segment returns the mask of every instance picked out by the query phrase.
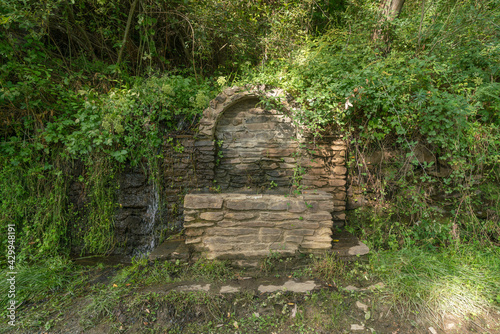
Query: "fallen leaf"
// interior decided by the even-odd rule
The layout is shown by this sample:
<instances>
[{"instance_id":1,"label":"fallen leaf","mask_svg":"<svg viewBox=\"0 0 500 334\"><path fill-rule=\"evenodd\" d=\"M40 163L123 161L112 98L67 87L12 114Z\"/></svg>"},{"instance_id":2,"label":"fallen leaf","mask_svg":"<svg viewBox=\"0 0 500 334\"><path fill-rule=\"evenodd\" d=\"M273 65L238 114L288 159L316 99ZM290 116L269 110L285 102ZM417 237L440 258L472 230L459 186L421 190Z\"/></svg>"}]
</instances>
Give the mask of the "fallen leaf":
<instances>
[{"instance_id":1,"label":"fallen leaf","mask_svg":"<svg viewBox=\"0 0 500 334\"><path fill-rule=\"evenodd\" d=\"M345 110L348 110L348 108L354 106L350 103L349 98L347 98L346 101L344 108L345 106Z\"/></svg>"}]
</instances>

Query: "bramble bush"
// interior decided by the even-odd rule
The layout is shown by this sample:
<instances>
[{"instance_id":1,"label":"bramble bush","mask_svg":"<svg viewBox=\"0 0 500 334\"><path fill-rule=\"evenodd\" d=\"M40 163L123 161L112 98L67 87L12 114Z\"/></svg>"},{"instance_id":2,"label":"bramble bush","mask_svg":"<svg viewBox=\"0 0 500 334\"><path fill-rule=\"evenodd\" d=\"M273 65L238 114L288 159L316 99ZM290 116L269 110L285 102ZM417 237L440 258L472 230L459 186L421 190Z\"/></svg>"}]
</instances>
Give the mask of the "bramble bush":
<instances>
[{"instance_id":1,"label":"bramble bush","mask_svg":"<svg viewBox=\"0 0 500 334\"><path fill-rule=\"evenodd\" d=\"M380 210L372 212L373 217L358 218L353 222L359 232L377 233L369 236L381 247L397 248L412 240L437 244L449 243L449 239L470 240L471 231L475 231L477 238L486 242L500 242L498 215L491 214L485 219L477 219L475 212L480 203L489 207L491 212L498 211L498 201L486 201L484 192L480 188L489 183L497 185L491 190L498 195L500 151L500 98L498 33L489 23L498 20L500 13L493 0L480 4L467 0L454 5L446 1L430 4L422 14L421 8L409 6L392 22L385 22L388 40L374 40L372 33L379 22L373 5L365 0L351 3L345 13L343 26L335 26L318 38L311 41L289 60L276 62L240 80L245 83L255 81L285 88L301 104L294 117L317 135L330 131L344 132L353 149L350 167L352 178L376 200L381 208L392 206L391 215ZM371 152L380 150L398 152L389 165L369 167L365 162ZM446 213L433 209L432 188L445 192ZM418 157L417 148L425 148L435 159L430 163ZM450 171L446 176L436 173L442 169ZM379 229L371 230L368 225L378 224ZM357 225L356 220L366 222Z\"/></svg>"}]
</instances>

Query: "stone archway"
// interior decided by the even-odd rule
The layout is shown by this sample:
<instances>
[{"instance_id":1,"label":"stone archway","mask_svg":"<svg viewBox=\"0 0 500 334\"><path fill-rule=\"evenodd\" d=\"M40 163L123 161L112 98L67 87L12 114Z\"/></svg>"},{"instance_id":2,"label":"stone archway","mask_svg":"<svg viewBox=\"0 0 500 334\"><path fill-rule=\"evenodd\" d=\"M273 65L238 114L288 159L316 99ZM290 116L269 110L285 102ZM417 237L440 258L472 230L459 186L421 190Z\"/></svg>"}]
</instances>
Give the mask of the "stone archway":
<instances>
[{"instance_id":1,"label":"stone archway","mask_svg":"<svg viewBox=\"0 0 500 334\"><path fill-rule=\"evenodd\" d=\"M184 225L187 245L210 258L233 258L253 256L264 256L272 250L284 253L293 253L299 250L309 252L325 251L332 248L332 226L343 226L345 205L345 144L337 135L309 141L307 135L300 135L292 121L285 112L261 106L261 101L267 98L277 99L285 111L289 105L279 96L280 92L257 87L235 88L227 89L212 101L200 121L199 133L194 143L197 153L196 161L214 168L210 172L198 173L204 184L212 185L213 193L191 193L184 197ZM301 190L301 194L294 196L292 190Z\"/></svg>"}]
</instances>

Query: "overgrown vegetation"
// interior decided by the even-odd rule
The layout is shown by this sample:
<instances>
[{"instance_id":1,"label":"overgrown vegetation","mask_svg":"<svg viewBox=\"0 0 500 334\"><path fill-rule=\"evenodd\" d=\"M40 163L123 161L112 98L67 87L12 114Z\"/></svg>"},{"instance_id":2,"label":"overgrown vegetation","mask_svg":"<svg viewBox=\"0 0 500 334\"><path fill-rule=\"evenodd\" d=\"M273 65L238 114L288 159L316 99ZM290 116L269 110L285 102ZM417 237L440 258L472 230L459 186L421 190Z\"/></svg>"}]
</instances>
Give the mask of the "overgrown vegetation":
<instances>
[{"instance_id":1,"label":"overgrown vegetation","mask_svg":"<svg viewBox=\"0 0 500 334\"><path fill-rule=\"evenodd\" d=\"M384 18L379 2L367 0L325 1L149 1L28 1L4 0L0 7L0 234L6 235L8 223L16 226L16 263L24 291L20 296L23 307L39 299L28 287L30 278L56 276L37 287L39 294L60 288L72 270L64 271L70 248L78 244L84 253L107 254L113 247L113 215L116 209L117 174L127 166L140 166L161 195L161 146L172 133L192 133L206 104L225 86L262 83L282 88L297 101L294 119L319 136L341 131L350 145L349 169L351 197L367 205L349 214L347 228L365 241L375 253L370 270L388 283L390 299L404 309L426 313L431 319L450 312L460 317L499 307L498 248L500 244L500 54L499 41L500 3L496 0L479 1L471 0L407 1L401 11ZM336 279L345 266L332 257L314 264L315 272L322 279ZM174 279L179 267L148 268L147 284ZM84 208L73 208L68 196L70 184L79 183L87 197ZM197 263L198 271L227 273L223 266ZM8 240L3 238L0 249L0 265L5 269ZM248 318L247 323L266 330L264 318ZM54 259L44 273L42 258ZM473 277L478 283L477 288L470 287ZM449 308L438 302L447 299ZM455 297L445 294L455 290Z\"/></svg>"}]
</instances>

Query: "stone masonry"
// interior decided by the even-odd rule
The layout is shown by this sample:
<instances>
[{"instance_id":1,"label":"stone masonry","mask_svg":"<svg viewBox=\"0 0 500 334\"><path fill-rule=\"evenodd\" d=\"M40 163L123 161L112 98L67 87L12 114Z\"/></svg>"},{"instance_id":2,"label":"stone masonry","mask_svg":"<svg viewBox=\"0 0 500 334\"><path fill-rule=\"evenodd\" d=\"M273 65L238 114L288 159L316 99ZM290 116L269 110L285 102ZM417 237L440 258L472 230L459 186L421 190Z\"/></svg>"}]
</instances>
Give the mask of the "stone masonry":
<instances>
[{"instance_id":1,"label":"stone masonry","mask_svg":"<svg viewBox=\"0 0 500 334\"><path fill-rule=\"evenodd\" d=\"M183 223L187 245L194 251L210 258L237 258L269 255L270 250L290 254L298 251L309 252L322 252L331 248L332 227L342 227L345 220L346 183L346 169L345 165L346 145L339 135L315 137L293 122L290 116L293 112L288 100L279 91L267 90L263 87L235 87L227 89L213 100L203 114L198 133L192 136L179 136L166 144L165 175L165 186L169 211L169 221ZM276 101L270 108L269 99Z\"/></svg>"},{"instance_id":2,"label":"stone masonry","mask_svg":"<svg viewBox=\"0 0 500 334\"><path fill-rule=\"evenodd\" d=\"M281 113L271 110L265 110L259 106L259 98L250 98L236 104L226 110L217 125L215 135L217 154L217 165L215 179L223 191L244 191L248 189L254 192L258 190L262 191L271 188L283 189L291 187L296 161L295 155L299 146L296 137L296 130L290 119Z\"/></svg>"},{"instance_id":3,"label":"stone masonry","mask_svg":"<svg viewBox=\"0 0 500 334\"><path fill-rule=\"evenodd\" d=\"M294 124L289 116L293 111L287 99L282 96L282 92L275 90L267 90L263 87L234 87L227 89L212 101L204 113L200 123L198 138L196 142L199 159L205 164L211 161L214 165L214 172L200 178L205 184L212 183L211 187L223 192L254 193L271 193L282 194L315 190L331 193L336 211L331 211L334 225L340 227L344 225L345 218L346 186L346 144L339 135L325 135L315 138L304 129ZM263 107L265 99L277 100L282 105L278 108ZM207 156L212 154L212 160Z\"/></svg>"},{"instance_id":4,"label":"stone masonry","mask_svg":"<svg viewBox=\"0 0 500 334\"><path fill-rule=\"evenodd\" d=\"M270 90L263 86L228 88L211 101L199 123L199 128L190 133L170 134L164 138L161 186L155 189L149 181L147 172L136 168L129 168L118 176L121 186L116 198L121 205L115 216L116 240L115 254L134 254L148 251L155 247L160 239L185 228L188 245L212 257L229 257L233 254L268 254L269 250L280 249L289 253L299 250L328 250L331 241L326 229L343 226L345 220L346 194L346 146L341 136L332 134L315 137L293 121L293 100L278 90ZM69 198L77 210L84 210L86 198L84 184L76 180L71 187ZM193 208L195 201L206 202L205 196L223 201L220 208L205 207ZM321 206L305 207L303 212L297 210L304 207L305 202L319 202ZM317 191L322 200L305 199ZM247 241L228 246L239 238ZM75 245L73 251L78 254L80 245ZM74 172L77 176L83 173L81 168ZM232 207L236 198L239 206ZM297 193L304 194L292 198Z\"/></svg>"},{"instance_id":5,"label":"stone masonry","mask_svg":"<svg viewBox=\"0 0 500 334\"><path fill-rule=\"evenodd\" d=\"M321 253L331 248L333 223L331 213L334 209L332 195L324 192L303 194L298 196L271 195L265 194L258 195L229 193L225 194L189 194L185 196L184 207L186 244L196 252L210 259L224 259L260 257L267 256L271 250L284 254L293 254L297 252L314 253Z\"/></svg>"}]
</instances>

